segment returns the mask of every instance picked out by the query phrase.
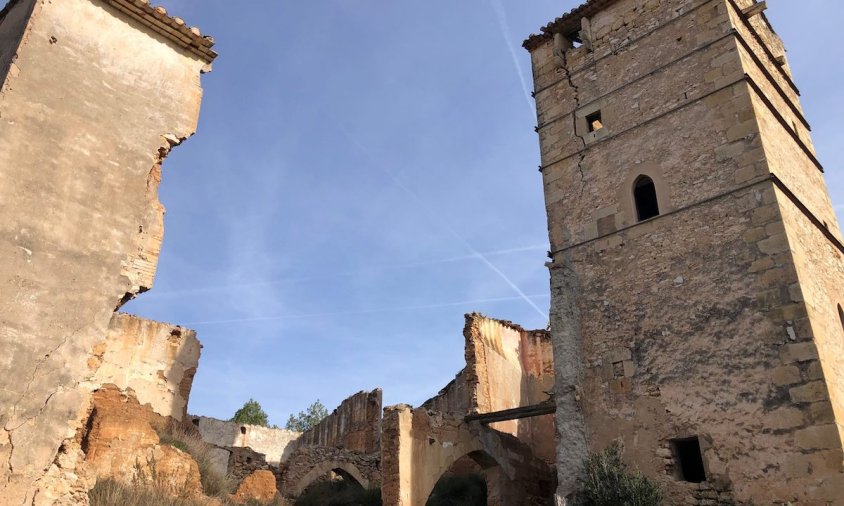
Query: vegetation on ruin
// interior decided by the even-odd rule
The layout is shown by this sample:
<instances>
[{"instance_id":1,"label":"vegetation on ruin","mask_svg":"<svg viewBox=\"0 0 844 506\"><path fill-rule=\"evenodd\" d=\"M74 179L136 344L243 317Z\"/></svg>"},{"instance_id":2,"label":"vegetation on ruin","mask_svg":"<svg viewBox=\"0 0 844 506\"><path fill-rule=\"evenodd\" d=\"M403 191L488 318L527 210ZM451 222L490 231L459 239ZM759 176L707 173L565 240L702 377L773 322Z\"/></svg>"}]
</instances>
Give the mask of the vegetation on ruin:
<instances>
[{"instance_id":1,"label":"vegetation on ruin","mask_svg":"<svg viewBox=\"0 0 844 506\"><path fill-rule=\"evenodd\" d=\"M483 477L477 474L469 474L471 475L447 476L440 479L434 488L425 506L487 506L487 490L485 481Z\"/></svg>"},{"instance_id":2,"label":"vegetation on ruin","mask_svg":"<svg viewBox=\"0 0 844 506\"><path fill-rule=\"evenodd\" d=\"M161 444L166 444L188 453L198 464L203 493L208 496L222 498L233 492L235 487L235 482L231 476L219 472L213 464L211 451L215 448L202 440L200 435L195 431L190 431L177 424L170 424L167 428L158 433Z\"/></svg>"},{"instance_id":3,"label":"vegetation on ruin","mask_svg":"<svg viewBox=\"0 0 844 506\"><path fill-rule=\"evenodd\" d=\"M320 482L311 486L293 502L294 506L382 506L380 490L376 489L366 490L358 484L345 480L336 480L325 482Z\"/></svg>"},{"instance_id":4,"label":"vegetation on ruin","mask_svg":"<svg viewBox=\"0 0 844 506\"><path fill-rule=\"evenodd\" d=\"M126 485L114 480L108 479L97 481L96 486L88 493L91 506L196 506L204 504L197 500L173 497L164 490L154 487L145 487Z\"/></svg>"},{"instance_id":5,"label":"vegetation on ruin","mask_svg":"<svg viewBox=\"0 0 844 506\"><path fill-rule=\"evenodd\" d=\"M663 504L662 492L658 486L640 473L629 468L622 459L621 449L618 444L614 444L601 453L597 454L591 454L584 460L582 477L580 479L580 489L575 497L574 506L659 506Z\"/></svg>"},{"instance_id":6,"label":"vegetation on ruin","mask_svg":"<svg viewBox=\"0 0 844 506\"><path fill-rule=\"evenodd\" d=\"M311 429L328 416L328 412L325 406L318 399L308 407L306 411L300 411L298 415L290 415L286 424L286 429L299 432L305 432Z\"/></svg>"},{"instance_id":7,"label":"vegetation on ruin","mask_svg":"<svg viewBox=\"0 0 844 506\"><path fill-rule=\"evenodd\" d=\"M249 399L240 409L238 409L230 421L236 423L268 427L269 423L268 416L259 403L253 399Z\"/></svg>"},{"instance_id":8,"label":"vegetation on ruin","mask_svg":"<svg viewBox=\"0 0 844 506\"><path fill-rule=\"evenodd\" d=\"M198 498L176 497L161 489L151 486L127 485L111 479L97 481L95 486L88 494L90 506L209 506L208 498ZM281 497L277 497L273 502L268 505L253 500L248 502L244 506L285 506L289 505ZM235 506L228 497L220 498L220 504L226 506Z\"/></svg>"}]
</instances>

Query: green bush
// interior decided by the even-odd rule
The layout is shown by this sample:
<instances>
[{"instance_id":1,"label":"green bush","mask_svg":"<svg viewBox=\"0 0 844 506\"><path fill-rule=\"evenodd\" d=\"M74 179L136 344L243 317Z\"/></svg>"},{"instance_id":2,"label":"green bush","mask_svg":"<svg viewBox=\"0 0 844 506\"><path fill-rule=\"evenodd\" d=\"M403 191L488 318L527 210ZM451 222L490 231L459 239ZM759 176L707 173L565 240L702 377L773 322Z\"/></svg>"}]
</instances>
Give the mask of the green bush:
<instances>
[{"instance_id":1,"label":"green bush","mask_svg":"<svg viewBox=\"0 0 844 506\"><path fill-rule=\"evenodd\" d=\"M249 399L240 409L238 409L232 419L230 419L231 422L268 427L269 423L268 416L259 403L253 399Z\"/></svg>"},{"instance_id":2,"label":"green bush","mask_svg":"<svg viewBox=\"0 0 844 506\"><path fill-rule=\"evenodd\" d=\"M482 476L475 474L469 475L447 476L440 479L434 488L425 506L487 506L487 490L485 481Z\"/></svg>"},{"instance_id":3,"label":"green bush","mask_svg":"<svg viewBox=\"0 0 844 506\"><path fill-rule=\"evenodd\" d=\"M622 459L620 447L616 443L599 454L591 454L585 459L583 476L580 480L580 491L575 495L574 506L661 506L663 500L660 488L637 471L631 471Z\"/></svg>"},{"instance_id":4,"label":"green bush","mask_svg":"<svg viewBox=\"0 0 844 506\"><path fill-rule=\"evenodd\" d=\"M380 490L374 489L368 491L357 484L342 480L320 482L313 485L294 501L294 506L382 506Z\"/></svg>"}]
</instances>

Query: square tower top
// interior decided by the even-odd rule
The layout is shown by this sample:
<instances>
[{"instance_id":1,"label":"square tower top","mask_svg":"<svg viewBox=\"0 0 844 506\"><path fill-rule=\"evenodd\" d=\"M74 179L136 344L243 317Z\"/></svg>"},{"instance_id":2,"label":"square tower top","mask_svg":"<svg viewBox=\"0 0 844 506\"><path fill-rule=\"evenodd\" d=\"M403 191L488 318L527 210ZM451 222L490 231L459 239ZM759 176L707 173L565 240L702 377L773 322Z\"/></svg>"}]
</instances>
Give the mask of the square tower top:
<instances>
[{"instance_id":1,"label":"square tower top","mask_svg":"<svg viewBox=\"0 0 844 506\"><path fill-rule=\"evenodd\" d=\"M557 18L540 29L540 34L531 34L523 43L523 47L530 51L534 49L544 41L552 38L554 33L560 33L569 36L568 38L572 40L577 39L577 34L581 28L581 20L585 17L590 17L600 11L615 3L620 0L588 0L562 16Z\"/></svg>"}]
</instances>

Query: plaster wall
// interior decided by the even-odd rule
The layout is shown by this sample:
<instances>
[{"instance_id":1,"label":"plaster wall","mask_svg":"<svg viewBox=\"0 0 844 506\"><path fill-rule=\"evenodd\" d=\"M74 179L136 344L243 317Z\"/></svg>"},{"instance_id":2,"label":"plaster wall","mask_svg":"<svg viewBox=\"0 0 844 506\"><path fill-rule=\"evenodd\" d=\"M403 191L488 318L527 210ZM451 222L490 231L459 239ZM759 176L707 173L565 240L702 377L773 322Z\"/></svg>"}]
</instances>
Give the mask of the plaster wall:
<instances>
[{"instance_id":1,"label":"plaster wall","mask_svg":"<svg viewBox=\"0 0 844 506\"><path fill-rule=\"evenodd\" d=\"M131 315L119 313L112 318L106 340L96 347L92 361L101 360L93 381L99 384L113 384L123 390L132 389L141 405L148 404L155 413L181 421L185 416L191 387L198 365L201 347L194 331L171 325L142 319Z\"/></svg>"},{"instance_id":2,"label":"plaster wall","mask_svg":"<svg viewBox=\"0 0 844 506\"><path fill-rule=\"evenodd\" d=\"M517 504L550 504L554 482L552 468L534 456L530 448L514 437L475 423L468 424L459 417L430 411L424 408L414 409L405 405L386 407L384 417L385 438L382 453L382 499L384 503L397 506L421 506L425 504L438 480L458 462L468 457L479 466L488 486L488 503L492 506L507 506Z\"/></svg>"},{"instance_id":3,"label":"plaster wall","mask_svg":"<svg viewBox=\"0 0 844 506\"><path fill-rule=\"evenodd\" d=\"M108 335L112 314L129 297L151 287L160 244L163 209L157 197L161 161L171 147L194 133L202 94L198 77L207 64L98 0L19 1L13 9L35 4L21 37L15 36L24 21L7 16L0 26L4 66L14 52L14 64L0 74L5 77L0 94L0 253L0 343L5 351L0 359L0 461L0 497L13 504L52 504L56 499L40 491L46 484L41 477L59 475L64 461L56 461L60 446L81 428L90 402L90 382L95 376L94 348Z\"/></svg>"},{"instance_id":4,"label":"plaster wall","mask_svg":"<svg viewBox=\"0 0 844 506\"><path fill-rule=\"evenodd\" d=\"M264 455L267 463L273 466L277 467L289 457L296 448L296 441L301 437L301 433L284 429L271 428L219 420L207 417L189 417L200 432L202 439L206 442L222 448L231 447L248 447L255 451Z\"/></svg>"},{"instance_id":5,"label":"plaster wall","mask_svg":"<svg viewBox=\"0 0 844 506\"><path fill-rule=\"evenodd\" d=\"M488 318L478 314L471 314L467 316L464 332L467 343L468 370L474 371L470 374L476 379L474 397L476 413L487 413L534 405L548 401L554 386L553 352L550 334L544 331L528 331L512 323ZM553 415L540 416L490 424L495 429L518 437L533 448L537 456L549 462L554 462L553 442L554 438Z\"/></svg>"}]
</instances>

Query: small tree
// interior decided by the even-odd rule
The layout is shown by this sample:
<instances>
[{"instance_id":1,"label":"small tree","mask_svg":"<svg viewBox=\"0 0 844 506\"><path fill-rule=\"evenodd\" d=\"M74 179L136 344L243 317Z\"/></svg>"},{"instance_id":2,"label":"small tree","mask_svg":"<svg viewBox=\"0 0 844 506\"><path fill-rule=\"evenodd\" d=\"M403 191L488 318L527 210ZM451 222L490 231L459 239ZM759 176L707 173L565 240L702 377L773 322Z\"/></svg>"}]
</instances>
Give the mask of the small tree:
<instances>
[{"instance_id":1,"label":"small tree","mask_svg":"<svg viewBox=\"0 0 844 506\"><path fill-rule=\"evenodd\" d=\"M249 399L235 414L230 421L243 424L256 425L266 427L269 425L268 420L268 416L264 411L259 403L253 399Z\"/></svg>"},{"instance_id":2,"label":"small tree","mask_svg":"<svg viewBox=\"0 0 844 506\"><path fill-rule=\"evenodd\" d=\"M574 506L662 506L662 493L659 487L637 471L633 471L623 462L619 445L615 443L600 454L591 454L585 459L583 476L580 480L580 490L575 497Z\"/></svg>"},{"instance_id":3,"label":"small tree","mask_svg":"<svg viewBox=\"0 0 844 506\"><path fill-rule=\"evenodd\" d=\"M328 412L324 405L318 400L308 407L306 411L300 411L298 415L290 415L286 425L286 429L299 432L305 432L313 428L321 421L328 416Z\"/></svg>"}]
</instances>

